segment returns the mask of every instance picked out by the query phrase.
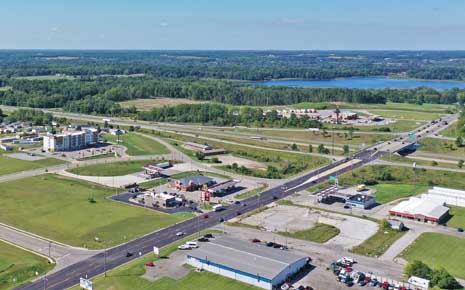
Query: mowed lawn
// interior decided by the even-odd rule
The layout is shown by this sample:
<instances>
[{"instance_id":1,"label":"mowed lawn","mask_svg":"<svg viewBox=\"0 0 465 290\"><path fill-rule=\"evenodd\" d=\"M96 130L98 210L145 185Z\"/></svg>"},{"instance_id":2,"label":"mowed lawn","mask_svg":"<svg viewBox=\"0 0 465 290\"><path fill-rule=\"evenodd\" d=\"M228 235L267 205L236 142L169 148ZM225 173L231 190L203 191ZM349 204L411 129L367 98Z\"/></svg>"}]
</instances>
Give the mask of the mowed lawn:
<instances>
[{"instance_id":1,"label":"mowed lawn","mask_svg":"<svg viewBox=\"0 0 465 290\"><path fill-rule=\"evenodd\" d=\"M395 184L382 183L369 187L372 189L376 190L375 194L376 201L381 204L386 203L393 201L397 199L404 198L417 195L421 193L425 192L431 187L426 185L404 184Z\"/></svg>"},{"instance_id":2,"label":"mowed lawn","mask_svg":"<svg viewBox=\"0 0 465 290\"><path fill-rule=\"evenodd\" d=\"M0 290L12 289L17 286L36 278L35 272L38 272L40 276L53 268L53 264L49 264L48 260L44 258L6 243L0 241Z\"/></svg>"},{"instance_id":3,"label":"mowed lawn","mask_svg":"<svg viewBox=\"0 0 465 290\"><path fill-rule=\"evenodd\" d=\"M443 267L453 275L459 278L465 279L465 269L464 265L465 257L465 238L458 237L434 233L424 233L400 255L409 261L419 260L427 264L433 268Z\"/></svg>"},{"instance_id":4,"label":"mowed lawn","mask_svg":"<svg viewBox=\"0 0 465 290\"><path fill-rule=\"evenodd\" d=\"M457 148L454 141L447 140L443 140L436 138L425 138L419 141L420 146L418 150L424 152L437 153L435 154L453 155L463 157L465 160L465 147L461 147Z\"/></svg>"},{"instance_id":5,"label":"mowed lawn","mask_svg":"<svg viewBox=\"0 0 465 290\"><path fill-rule=\"evenodd\" d=\"M316 223L312 228L305 230L294 232L279 232L279 234L289 237L297 239L305 240L314 242L319 243L324 243L328 241L336 236L340 233L339 229L331 225L320 223Z\"/></svg>"},{"instance_id":6,"label":"mowed lawn","mask_svg":"<svg viewBox=\"0 0 465 290\"><path fill-rule=\"evenodd\" d=\"M451 217L447 224L449 227L460 228L465 228L465 208L463 207L454 206L448 205L450 209L449 213Z\"/></svg>"},{"instance_id":7,"label":"mowed lawn","mask_svg":"<svg viewBox=\"0 0 465 290\"><path fill-rule=\"evenodd\" d=\"M0 155L0 175L4 175L23 171L35 169L44 168L51 166L58 165L65 163L65 161L53 158L47 158L42 160L34 161L27 161L14 158L11 158Z\"/></svg>"},{"instance_id":8,"label":"mowed lawn","mask_svg":"<svg viewBox=\"0 0 465 290\"><path fill-rule=\"evenodd\" d=\"M0 187L0 200L2 201L0 213L0 222L70 245L91 248L101 248L116 245L183 220L187 216L179 215L169 215L112 201L106 197L114 194L114 190L92 183L48 174L4 183ZM95 241L96 236L100 241ZM94 203L89 200L94 199Z\"/></svg>"},{"instance_id":9,"label":"mowed lawn","mask_svg":"<svg viewBox=\"0 0 465 290\"><path fill-rule=\"evenodd\" d=\"M159 160L139 160L135 161L122 161L105 163L89 165L88 166L78 167L66 170L74 174L82 175L87 176L121 176L143 171L142 167L147 164L155 164L161 162L163 162Z\"/></svg>"},{"instance_id":10,"label":"mowed lawn","mask_svg":"<svg viewBox=\"0 0 465 290\"><path fill-rule=\"evenodd\" d=\"M108 141L116 144L120 144L126 147L127 149L126 153L131 156L142 155L169 154L170 152L165 146L154 140L140 135L135 133L129 133L120 136L122 142L117 142L117 137L109 134L105 134L104 138Z\"/></svg>"}]
</instances>

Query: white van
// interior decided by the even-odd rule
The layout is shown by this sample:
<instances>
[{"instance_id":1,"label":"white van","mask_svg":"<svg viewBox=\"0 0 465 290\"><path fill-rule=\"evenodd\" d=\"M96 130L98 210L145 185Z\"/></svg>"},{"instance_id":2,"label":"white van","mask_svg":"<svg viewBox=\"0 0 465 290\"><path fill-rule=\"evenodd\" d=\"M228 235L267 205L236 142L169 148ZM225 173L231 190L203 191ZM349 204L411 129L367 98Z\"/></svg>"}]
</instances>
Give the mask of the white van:
<instances>
[{"instance_id":1,"label":"white van","mask_svg":"<svg viewBox=\"0 0 465 290\"><path fill-rule=\"evenodd\" d=\"M190 241L186 243L186 245L192 248L198 248L198 246L197 242L193 241Z\"/></svg>"},{"instance_id":2,"label":"white van","mask_svg":"<svg viewBox=\"0 0 465 290\"><path fill-rule=\"evenodd\" d=\"M215 205L212 207L215 212L217 212L223 210L224 210L224 206L222 204L218 204L216 205Z\"/></svg>"}]
</instances>

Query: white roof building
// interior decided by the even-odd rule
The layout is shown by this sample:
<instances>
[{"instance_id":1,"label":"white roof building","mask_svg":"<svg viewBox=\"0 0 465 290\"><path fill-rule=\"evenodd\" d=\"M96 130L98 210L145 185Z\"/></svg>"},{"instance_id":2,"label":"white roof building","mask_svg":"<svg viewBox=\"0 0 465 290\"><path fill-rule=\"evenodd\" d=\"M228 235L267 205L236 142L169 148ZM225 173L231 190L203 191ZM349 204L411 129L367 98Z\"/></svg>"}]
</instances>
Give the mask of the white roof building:
<instances>
[{"instance_id":1,"label":"white roof building","mask_svg":"<svg viewBox=\"0 0 465 290\"><path fill-rule=\"evenodd\" d=\"M434 201L423 199L417 197L413 197L408 200L400 202L400 203L389 210L389 215L394 216L401 217L411 219L418 221L434 223L439 223L443 222L448 215L449 208L440 203Z\"/></svg>"},{"instance_id":2,"label":"white roof building","mask_svg":"<svg viewBox=\"0 0 465 290\"><path fill-rule=\"evenodd\" d=\"M439 187L434 187L426 193L422 195L422 199L428 200L443 204L465 207L465 191L447 188Z\"/></svg>"}]
</instances>

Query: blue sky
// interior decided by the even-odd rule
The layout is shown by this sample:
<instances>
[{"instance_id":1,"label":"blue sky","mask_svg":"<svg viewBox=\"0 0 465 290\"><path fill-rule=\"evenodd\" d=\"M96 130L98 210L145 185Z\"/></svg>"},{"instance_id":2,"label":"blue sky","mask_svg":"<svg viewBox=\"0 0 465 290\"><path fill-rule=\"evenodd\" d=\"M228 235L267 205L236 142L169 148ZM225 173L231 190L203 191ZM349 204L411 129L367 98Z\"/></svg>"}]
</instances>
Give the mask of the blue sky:
<instances>
[{"instance_id":1,"label":"blue sky","mask_svg":"<svg viewBox=\"0 0 465 290\"><path fill-rule=\"evenodd\" d=\"M161 0L92 0L61 1L55 0L0 0L0 48L111 49L323 49L430 49L434 50L465 49L465 0L261 0L197 0L193 1Z\"/></svg>"}]
</instances>

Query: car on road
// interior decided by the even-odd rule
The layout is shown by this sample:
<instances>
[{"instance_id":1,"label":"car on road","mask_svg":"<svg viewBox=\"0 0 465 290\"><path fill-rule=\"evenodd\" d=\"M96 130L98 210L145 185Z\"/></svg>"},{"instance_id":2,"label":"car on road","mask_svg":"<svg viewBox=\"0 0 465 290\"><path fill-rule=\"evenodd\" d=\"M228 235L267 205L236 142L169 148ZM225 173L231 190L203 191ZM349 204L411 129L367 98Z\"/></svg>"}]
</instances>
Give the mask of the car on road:
<instances>
[{"instance_id":1,"label":"car on road","mask_svg":"<svg viewBox=\"0 0 465 290\"><path fill-rule=\"evenodd\" d=\"M241 202L237 200L233 203L236 204L240 204Z\"/></svg>"},{"instance_id":2,"label":"car on road","mask_svg":"<svg viewBox=\"0 0 465 290\"><path fill-rule=\"evenodd\" d=\"M460 232L464 232L464 229L462 228L457 228L457 231Z\"/></svg>"},{"instance_id":3,"label":"car on road","mask_svg":"<svg viewBox=\"0 0 465 290\"><path fill-rule=\"evenodd\" d=\"M126 253L126 257L130 257L134 255L132 254L134 253L128 252Z\"/></svg>"},{"instance_id":4,"label":"car on road","mask_svg":"<svg viewBox=\"0 0 465 290\"><path fill-rule=\"evenodd\" d=\"M208 213L207 215L206 213L203 217L204 219L208 219L209 217Z\"/></svg>"},{"instance_id":5,"label":"car on road","mask_svg":"<svg viewBox=\"0 0 465 290\"><path fill-rule=\"evenodd\" d=\"M250 241L253 243L259 243L262 241L260 240L255 238Z\"/></svg>"},{"instance_id":6,"label":"car on road","mask_svg":"<svg viewBox=\"0 0 465 290\"><path fill-rule=\"evenodd\" d=\"M184 232L180 231L176 233L176 236L180 237L178 236L183 236L184 234Z\"/></svg>"},{"instance_id":7,"label":"car on road","mask_svg":"<svg viewBox=\"0 0 465 290\"><path fill-rule=\"evenodd\" d=\"M214 235L210 233L208 233L202 236L205 238L209 238L208 239L214 238Z\"/></svg>"},{"instance_id":8,"label":"car on road","mask_svg":"<svg viewBox=\"0 0 465 290\"><path fill-rule=\"evenodd\" d=\"M197 241L200 242L209 242L209 239L204 237L200 237L202 238L198 238Z\"/></svg>"}]
</instances>

